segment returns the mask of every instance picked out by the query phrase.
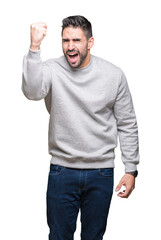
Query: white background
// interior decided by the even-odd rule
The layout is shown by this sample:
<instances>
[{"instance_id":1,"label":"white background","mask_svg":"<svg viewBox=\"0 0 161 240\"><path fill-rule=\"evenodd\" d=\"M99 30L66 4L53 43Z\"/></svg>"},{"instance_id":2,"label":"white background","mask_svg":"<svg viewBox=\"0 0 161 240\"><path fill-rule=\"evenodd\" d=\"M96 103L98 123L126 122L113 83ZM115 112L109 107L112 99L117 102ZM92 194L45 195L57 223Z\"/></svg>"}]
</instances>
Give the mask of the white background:
<instances>
[{"instance_id":1,"label":"white background","mask_svg":"<svg viewBox=\"0 0 161 240\"><path fill-rule=\"evenodd\" d=\"M136 183L136 187L129 199L121 199L114 193L108 220L107 228L104 238L112 240L121 239L160 239L160 218L161 210L160 206L161 200L160 188L161 182L161 144L160 139L161 129L160 100L161 90L160 86L161 76L161 8L158 0L105 0L95 1L91 0L71 1L38 0L26 1L19 0L7 1L0 6L0 43L0 87L1 91L0 98L0 184L0 239L5 240L15 239L20 240L43 240L48 239L48 229L46 221L46 190L50 158L48 151L48 122L49 116L45 108L44 101L30 101L25 98L21 90L22 61L23 57L28 51L30 40L30 23L41 21L48 23L48 33L41 47L43 60L62 55L60 31L61 32L62 19L70 15L80 14L88 18L92 22L95 44L91 52L92 54L106 59L122 68L127 78L133 98L139 129L141 163L138 167L139 173ZM124 167L120 158L119 146L116 151L115 167L115 188L124 172ZM80 239L80 216L78 216L77 227L75 234L75 239Z\"/></svg>"}]
</instances>

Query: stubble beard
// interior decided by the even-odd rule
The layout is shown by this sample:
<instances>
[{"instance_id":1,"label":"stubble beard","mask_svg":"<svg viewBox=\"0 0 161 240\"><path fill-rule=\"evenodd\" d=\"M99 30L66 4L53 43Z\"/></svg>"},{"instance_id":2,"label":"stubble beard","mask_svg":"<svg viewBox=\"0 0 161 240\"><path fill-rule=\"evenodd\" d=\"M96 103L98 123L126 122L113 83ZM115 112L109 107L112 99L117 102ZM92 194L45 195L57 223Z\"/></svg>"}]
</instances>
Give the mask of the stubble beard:
<instances>
[{"instance_id":1,"label":"stubble beard","mask_svg":"<svg viewBox=\"0 0 161 240\"><path fill-rule=\"evenodd\" d=\"M72 66L73 69L77 68L81 68L80 67L83 63L87 57L88 53L88 49L87 46L83 53L81 53L77 50L73 50L69 51L69 50L65 52L63 49L63 52L65 57L67 61L71 68ZM69 62L68 57L67 58L68 53L72 53L73 52L77 52L79 57L79 62L78 60L77 64L73 64Z\"/></svg>"}]
</instances>

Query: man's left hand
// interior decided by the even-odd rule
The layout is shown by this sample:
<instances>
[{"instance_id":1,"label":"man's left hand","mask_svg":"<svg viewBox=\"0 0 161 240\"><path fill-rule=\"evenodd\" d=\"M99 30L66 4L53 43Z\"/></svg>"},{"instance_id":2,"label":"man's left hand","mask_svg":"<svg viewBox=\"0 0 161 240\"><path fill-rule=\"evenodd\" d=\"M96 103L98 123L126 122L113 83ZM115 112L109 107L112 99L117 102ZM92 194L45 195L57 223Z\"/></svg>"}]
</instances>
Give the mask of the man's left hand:
<instances>
[{"instance_id":1,"label":"man's left hand","mask_svg":"<svg viewBox=\"0 0 161 240\"><path fill-rule=\"evenodd\" d=\"M125 174L121 179L115 190L117 193L121 188L123 186L125 187L125 191L124 189L123 191L118 193L117 196L121 197L122 198L128 198L130 194L131 194L135 187L135 177L130 174Z\"/></svg>"}]
</instances>

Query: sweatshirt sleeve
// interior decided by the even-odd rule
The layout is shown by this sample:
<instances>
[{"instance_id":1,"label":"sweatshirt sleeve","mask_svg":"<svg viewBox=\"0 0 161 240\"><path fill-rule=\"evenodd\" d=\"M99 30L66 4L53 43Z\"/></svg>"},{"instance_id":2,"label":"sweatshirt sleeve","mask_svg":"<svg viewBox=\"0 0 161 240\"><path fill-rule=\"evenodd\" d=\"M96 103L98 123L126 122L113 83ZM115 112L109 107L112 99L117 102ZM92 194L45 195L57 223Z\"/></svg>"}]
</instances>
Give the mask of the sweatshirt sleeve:
<instances>
[{"instance_id":1,"label":"sweatshirt sleeve","mask_svg":"<svg viewBox=\"0 0 161 240\"><path fill-rule=\"evenodd\" d=\"M139 162L139 151L138 130L137 122L136 118L134 108L131 95L126 78L123 72L121 72L120 83L119 81L118 91L114 107L114 113L116 120L121 151L122 155L122 160L125 166L125 172L131 172L136 170L137 169L137 165Z\"/></svg>"},{"instance_id":2,"label":"sweatshirt sleeve","mask_svg":"<svg viewBox=\"0 0 161 240\"><path fill-rule=\"evenodd\" d=\"M44 98L45 98L49 91L51 86L51 74L50 69L47 63L48 62L42 62L42 61L40 57L40 51L35 51L29 50L28 54L24 56L23 63L22 85L22 90L24 94L28 99L33 100L40 100Z\"/></svg>"}]
</instances>

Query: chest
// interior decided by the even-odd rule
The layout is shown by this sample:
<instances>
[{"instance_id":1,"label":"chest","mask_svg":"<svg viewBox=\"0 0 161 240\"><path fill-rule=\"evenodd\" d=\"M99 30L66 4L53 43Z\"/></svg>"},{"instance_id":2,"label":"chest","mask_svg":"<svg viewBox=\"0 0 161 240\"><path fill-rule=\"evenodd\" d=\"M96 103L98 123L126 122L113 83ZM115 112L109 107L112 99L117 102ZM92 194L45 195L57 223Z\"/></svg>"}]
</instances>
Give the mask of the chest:
<instances>
[{"instance_id":1,"label":"chest","mask_svg":"<svg viewBox=\"0 0 161 240\"><path fill-rule=\"evenodd\" d=\"M112 109L115 102L116 97L117 93L117 83L116 79L112 76L108 76L108 74L102 73L97 73L93 74L87 73L86 75L76 74L69 74L66 72L61 71L59 74L54 76L52 84L52 105L59 113L64 111L72 113L70 112L74 111L75 113L80 111L80 109L84 109L89 112L94 113L105 113Z\"/></svg>"}]
</instances>

